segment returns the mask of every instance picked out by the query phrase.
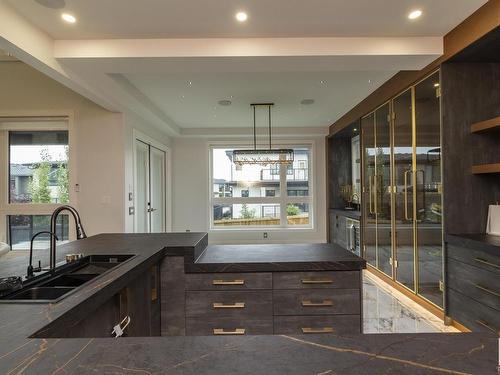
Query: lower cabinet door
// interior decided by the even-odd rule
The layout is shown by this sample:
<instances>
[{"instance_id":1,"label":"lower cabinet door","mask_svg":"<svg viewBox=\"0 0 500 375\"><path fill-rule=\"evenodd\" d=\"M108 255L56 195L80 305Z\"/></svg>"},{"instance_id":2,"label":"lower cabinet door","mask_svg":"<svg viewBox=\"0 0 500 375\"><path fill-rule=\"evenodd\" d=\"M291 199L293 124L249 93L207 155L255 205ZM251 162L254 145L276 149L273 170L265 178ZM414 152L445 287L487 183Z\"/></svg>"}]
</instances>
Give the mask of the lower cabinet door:
<instances>
[{"instance_id":1,"label":"lower cabinet door","mask_svg":"<svg viewBox=\"0 0 500 375\"><path fill-rule=\"evenodd\" d=\"M186 318L186 334L190 336L227 335L269 335L273 334L273 321L271 317L267 318L255 319L215 318L210 318L205 317L201 318Z\"/></svg>"},{"instance_id":2,"label":"lower cabinet door","mask_svg":"<svg viewBox=\"0 0 500 375\"><path fill-rule=\"evenodd\" d=\"M361 333L361 320L359 315L338 315L334 316L274 316L274 334L326 334L330 333L337 334L350 334Z\"/></svg>"}]
</instances>

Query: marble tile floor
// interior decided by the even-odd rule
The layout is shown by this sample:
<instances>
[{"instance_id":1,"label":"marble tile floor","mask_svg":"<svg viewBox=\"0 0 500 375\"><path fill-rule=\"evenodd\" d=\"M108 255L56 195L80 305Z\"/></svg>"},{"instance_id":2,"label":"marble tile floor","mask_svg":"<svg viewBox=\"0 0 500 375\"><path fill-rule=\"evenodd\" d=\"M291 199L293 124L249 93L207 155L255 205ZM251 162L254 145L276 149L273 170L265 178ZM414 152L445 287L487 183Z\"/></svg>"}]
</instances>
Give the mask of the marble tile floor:
<instances>
[{"instance_id":1,"label":"marble tile floor","mask_svg":"<svg viewBox=\"0 0 500 375\"><path fill-rule=\"evenodd\" d=\"M364 333L417 333L440 332L460 332L453 327L445 326L443 322L438 318L410 299L375 276L364 270L363 281L363 325Z\"/></svg>"}]
</instances>

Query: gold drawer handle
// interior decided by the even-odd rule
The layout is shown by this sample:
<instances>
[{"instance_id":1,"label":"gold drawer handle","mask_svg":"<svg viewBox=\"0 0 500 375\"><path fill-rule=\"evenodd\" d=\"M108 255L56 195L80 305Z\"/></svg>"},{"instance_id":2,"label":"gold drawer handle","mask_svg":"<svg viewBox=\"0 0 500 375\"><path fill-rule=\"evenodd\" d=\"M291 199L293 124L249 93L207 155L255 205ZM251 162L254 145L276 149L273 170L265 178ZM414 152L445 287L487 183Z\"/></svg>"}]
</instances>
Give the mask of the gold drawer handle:
<instances>
[{"instance_id":1,"label":"gold drawer handle","mask_svg":"<svg viewBox=\"0 0 500 375\"><path fill-rule=\"evenodd\" d=\"M217 279L212 281L212 285L243 285L245 284L245 280L241 279L233 280L223 280Z\"/></svg>"},{"instance_id":2,"label":"gold drawer handle","mask_svg":"<svg viewBox=\"0 0 500 375\"><path fill-rule=\"evenodd\" d=\"M310 279L303 279L301 280L302 284L329 284L333 283L333 281L332 279L324 278L312 278Z\"/></svg>"},{"instance_id":3,"label":"gold drawer handle","mask_svg":"<svg viewBox=\"0 0 500 375\"><path fill-rule=\"evenodd\" d=\"M334 333L334 329L332 327L314 328L309 328L303 327L302 329L302 333L306 334L325 333Z\"/></svg>"},{"instance_id":4,"label":"gold drawer handle","mask_svg":"<svg viewBox=\"0 0 500 375\"><path fill-rule=\"evenodd\" d=\"M231 304L219 303L213 303L213 307L214 309L227 308L245 308L245 302L236 302Z\"/></svg>"},{"instance_id":5,"label":"gold drawer handle","mask_svg":"<svg viewBox=\"0 0 500 375\"><path fill-rule=\"evenodd\" d=\"M475 258L474 260L477 262L490 266L496 268L500 269L500 265L493 263L481 258Z\"/></svg>"},{"instance_id":6,"label":"gold drawer handle","mask_svg":"<svg viewBox=\"0 0 500 375\"><path fill-rule=\"evenodd\" d=\"M483 286L476 284L475 283L475 287L488 293L494 295L498 297L500 297L500 293L497 292Z\"/></svg>"},{"instance_id":7,"label":"gold drawer handle","mask_svg":"<svg viewBox=\"0 0 500 375\"><path fill-rule=\"evenodd\" d=\"M328 307L333 306L333 300L327 299L320 302L313 302L310 300L303 300L302 302L302 306L305 307Z\"/></svg>"},{"instance_id":8,"label":"gold drawer handle","mask_svg":"<svg viewBox=\"0 0 500 375\"><path fill-rule=\"evenodd\" d=\"M486 322L482 320L476 320L476 324L477 323L488 329L497 334L499 334L499 331L492 327Z\"/></svg>"},{"instance_id":9,"label":"gold drawer handle","mask_svg":"<svg viewBox=\"0 0 500 375\"><path fill-rule=\"evenodd\" d=\"M213 329L213 335L245 335L246 330L243 328L239 328L232 330L227 330L220 328L215 328L217 329Z\"/></svg>"}]
</instances>

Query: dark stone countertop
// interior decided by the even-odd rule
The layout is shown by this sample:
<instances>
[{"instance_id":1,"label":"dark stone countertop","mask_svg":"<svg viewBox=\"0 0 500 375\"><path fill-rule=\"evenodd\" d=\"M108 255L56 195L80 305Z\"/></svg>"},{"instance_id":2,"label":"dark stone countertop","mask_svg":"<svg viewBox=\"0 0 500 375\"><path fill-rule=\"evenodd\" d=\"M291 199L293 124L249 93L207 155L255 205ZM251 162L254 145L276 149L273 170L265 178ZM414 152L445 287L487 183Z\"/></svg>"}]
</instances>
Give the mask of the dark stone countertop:
<instances>
[{"instance_id":1,"label":"dark stone countertop","mask_svg":"<svg viewBox=\"0 0 500 375\"><path fill-rule=\"evenodd\" d=\"M2 347L0 357L0 373L5 374L146 374L188 374L219 375L223 374L252 375L256 374L277 375L287 374L291 375L378 374L497 374L498 344L496 337L484 334L390 334L339 336L334 335L288 336L192 337L165 337L147 338L34 340L26 341L23 346L10 346L8 352Z\"/></svg>"},{"instance_id":2,"label":"dark stone countertop","mask_svg":"<svg viewBox=\"0 0 500 375\"><path fill-rule=\"evenodd\" d=\"M485 234L445 234L444 238L445 242L458 246L462 247L490 252L494 255L500 256L500 236L496 236Z\"/></svg>"},{"instance_id":3,"label":"dark stone countertop","mask_svg":"<svg viewBox=\"0 0 500 375\"><path fill-rule=\"evenodd\" d=\"M366 261L336 244L317 244L269 244L247 245L209 245L196 261L192 264L186 263L186 272L268 272L291 271L316 271L339 270L358 270L366 268Z\"/></svg>"},{"instance_id":4,"label":"dark stone countertop","mask_svg":"<svg viewBox=\"0 0 500 375\"><path fill-rule=\"evenodd\" d=\"M329 211L352 219L359 220L360 220L361 216L361 211L357 210L347 210L340 208L333 208Z\"/></svg>"},{"instance_id":5,"label":"dark stone countertop","mask_svg":"<svg viewBox=\"0 0 500 375\"><path fill-rule=\"evenodd\" d=\"M61 252L82 252L86 254L138 254L134 258L107 273L56 304L0 304L0 374L255 374L361 374L398 373L411 374L434 373L463 374L494 374L497 363L497 337L487 334L398 334L338 336L334 335L316 336L178 337L160 337L101 339L49 339L29 338L32 334L63 315L90 310L93 305L97 306L119 290L133 277L141 273L165 255L185 255L186 263L192 263L206 246L207 237L205 233L174 233L170 234L105 234L70 243L60 248ZM206 252L200 259L211 256L217 253Z\"/></svg>"}]
</instances>

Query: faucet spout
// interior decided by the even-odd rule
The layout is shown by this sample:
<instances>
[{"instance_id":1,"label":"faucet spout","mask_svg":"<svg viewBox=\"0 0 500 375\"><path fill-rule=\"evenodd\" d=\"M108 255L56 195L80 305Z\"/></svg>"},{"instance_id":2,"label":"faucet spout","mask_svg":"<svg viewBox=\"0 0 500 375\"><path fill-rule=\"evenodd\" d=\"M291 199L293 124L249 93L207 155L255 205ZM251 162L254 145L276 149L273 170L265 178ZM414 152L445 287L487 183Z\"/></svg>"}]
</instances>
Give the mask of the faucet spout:
<instances>
[{"instance_id":1,"label":"faucet spout","mask_svg":"<svg viewBox=\"0 0 500 375\"><path fill-rule=\"evenodd\" d=\"M73 217L75 221L76 231L76 239L78 240L88 238L83 228L79 214L75 208L68 205L64 205L57 208L53 213L51 217L51 221L50 232L56 234L56 225L57 219L59 215L62 211L66 211L70 212ZM50 249L50 268L52 271L55 267L56 261L56 238L53 236L51 236Z\"/></svg>"}]
</instances>

